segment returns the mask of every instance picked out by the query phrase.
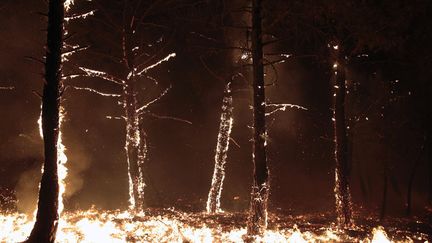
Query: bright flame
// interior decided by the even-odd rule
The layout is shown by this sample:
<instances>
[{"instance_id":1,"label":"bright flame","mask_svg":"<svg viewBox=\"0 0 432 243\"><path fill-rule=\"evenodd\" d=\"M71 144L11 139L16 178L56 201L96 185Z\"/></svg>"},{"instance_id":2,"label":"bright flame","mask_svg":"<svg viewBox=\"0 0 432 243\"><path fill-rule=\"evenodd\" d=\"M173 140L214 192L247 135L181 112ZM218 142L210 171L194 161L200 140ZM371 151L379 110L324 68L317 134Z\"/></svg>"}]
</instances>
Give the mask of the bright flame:
<instances>
[{"instance_id":1,"label":"bright flame","mask_svg":"<svg viewBox=\"0 0 432 243\"><path fill-rule=\"evenodd\" d=\"M391 243L391 242L388 238L386 233L382 227L376 227L378 228L374 228L372 232L373 236L372 241L370 242L375 243Z\"/></svg>"},{"instance_id":2,"label":"bright flame","mask_svg":"<svg viewBox=\"0 0 432 243\"><path fill-rule=\"evenodd\" d=\"M65 8L66 11L70 10L71 6L74 4L74 0L65 0L64 4Z\"/></svg>"},{"instance_id":3,"label":"bright flame","mask_svg":"<svg viewBox=\"0 0 432 243\"><path fill-rule=\"evenodd\" d=\"M63 107L60 107L59 120L59 130L57 146L58 160L58 169L59 191L59 199L58 197L59 202L58 213L60 216L63 211L64 207L64 205L63 201L66 189L66 184L65 180L67 176L68 171L66 165L68 159L65 153L66 149L63 143L62 142L62 125L64 117L64 114Z\"/></svg>"}]
</instances>

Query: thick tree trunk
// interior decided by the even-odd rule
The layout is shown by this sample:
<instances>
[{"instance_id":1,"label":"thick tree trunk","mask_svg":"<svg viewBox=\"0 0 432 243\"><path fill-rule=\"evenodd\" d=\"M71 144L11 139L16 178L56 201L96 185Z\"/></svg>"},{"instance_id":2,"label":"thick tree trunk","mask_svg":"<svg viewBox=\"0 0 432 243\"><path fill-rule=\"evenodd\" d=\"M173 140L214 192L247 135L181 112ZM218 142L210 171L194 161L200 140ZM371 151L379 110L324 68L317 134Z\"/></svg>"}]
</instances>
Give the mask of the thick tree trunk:
<instances>
[{"instance_id":1,"label":"thick tree trunk","mask_svg":"<svg viewBox=\"0 0 432 243\"><path fill-rule=\"evenodd\" d=\"M422 145L417 158L414 163L414 165L409 177L407 189L406 204L406 214L407 216L411 215L412 209L412 194L415 176L417 170L420 164L421 159L427 142L427 137L424 142L426 143Z\"/></svg>"},{"instance_id":2,"label":"thick tree trunk","mask_svg":"<svg viewBox=\"0 0 432 243\"><path fill-rule=\"evenodd\" d=\"M43 167L43 172L40 187L36 222L27 242L35 242L40 243L55 242L59 216L58 213L58 203L59 190L57 164L58 162L58 149L57 145L59 136L59 119L61 79L61 54L63 42L64 0L50 0L49 5L47 39L47 45L45 71L45 82L43 91L42 106L42 123L44 146L44 153L45 159Z\"/></svg>"},{"instance_id":3,"label":"thick tree trunk","mask_svg":"<svg viewBox=\"0 0 432 243\"><path fill-rule=\"evenodd\" d=\"M232 93L230 87L230 82L226 86L222 103L222 109L217 142L215 156L215 164L210 191L209 192L206 209L208 213L213 213L217 212L221 210L221 202L220 202L224 179L225 177L225 163L226 165L228 151L233 121L233 100Z\"/></svg>"},{"instance_id":4,"label":"thick tree trunk","mask_svg":"<svg viewBox=\"0 0 432 243\"><path fill-rule=\"evenodd\" d=\"M143 168L146 157L147 147L145 134L141 131L141 127L139 115L137 111L138 107L136 84L135 65L134 60L132 38L133 34L129 24L126 24L124 29L123 38L123 45L124 61L126 65L126 69L129 71L126 78L126 82L123 87L123 104L126 120L126 143L125 147L128 165L129 187L129 201L131 209L142 210L144 207L144 190L145 184L144 179Z\"/></svg>"},{"instance_id":5,"label":"thick tree trunk","mask_svg":"<svg viewBox=\"0 0 432 243\"><path fill-rule=\"evenodd\" d=\"M345 61L340 51L341 46L337 44L331 47L334 56L333 60L336 60L333 67L334 67L335 77L333 100L333 119L334 131L335 153L336 168L335 171L335 189L336 205L337 219L339 226L344 227L351 225L351 204L349 183L350 177L350 167L348 157L348 141L346 124L345 109L346 84Z\"/></svg>"},{"instance_id":6,"label":"thick tree trunk","mask_svg":"<svg viewBox=\"0 0 432 243\"><path fill-rule=\"evenodd\" d=\"M269 175L266 157L266 138L265 107L265 96L264 75L263 56L262 33L262 18L261 14L262 8L262 0L252 0L252 47L253 69L253 117L254 121L253 142L253 160L254 168L253 181L250 204L250 209L247 227L248 235L255 235L263 233L267 226L267 206L269 191L269 183L268 179Z\"/></svg>"}]
</instances>

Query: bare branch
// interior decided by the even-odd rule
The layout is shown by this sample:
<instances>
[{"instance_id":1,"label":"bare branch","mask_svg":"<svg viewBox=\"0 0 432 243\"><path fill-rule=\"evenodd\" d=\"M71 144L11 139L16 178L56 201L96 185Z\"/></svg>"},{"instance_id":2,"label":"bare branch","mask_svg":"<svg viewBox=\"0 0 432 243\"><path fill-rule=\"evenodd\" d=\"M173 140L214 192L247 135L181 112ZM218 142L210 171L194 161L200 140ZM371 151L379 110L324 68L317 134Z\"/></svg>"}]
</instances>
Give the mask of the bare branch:
<instances>
[{"instance_id":1,"label":"bare branch","mask_svg":"<svg viewBox=\"0 0 432 243\"><path fill-rule=\"evenodd\" d=\"M148 112L144 113L144 114L160 119L167 119L176 121L186 123L192 125L193 123L191 121L176 117L163 115L158 115L154 113L150 112Z\"/></svg>"},{"instance_id":2,"label":"bare branch","mask_svg":"<svg viewBox=\"0 0 432 243\"><path fill-rule=\"evenodd\" d=\"M275 109L270 112L266 112L265 116L269 116L279 111L286 111L287 108L294 108L302 110L308 110L308 109L302 106L293 104L275 104L269 103L271 104L266 104L266 107L274 107Z\"/></svg>"},{"instance_id":3,"label":"bare branch","mask_svg":"<svg viewBox=\"0 0 432 243\"><path fill-rule=\"evenodd\" d=\"M142 114L144 110L146 110L149 106L158 101L164 96L165 96L172 87L170 84L170 87L169 87L162 92L158 97L152 100L146 104L137 109L136 111L138 114Z\"/></svg>"},{"instance_id":4,"label":"bare branch","mask_svg":"<svg viewBox=\"0 0 432 243\"><path fill-rule=\"evenodd\" d=\"M125 81L121 79L109 74L105 72L95 70L82 67L79 67L79 69L85 72L85 75L83 76L92 77L100 78L114 83L116 84L123 85L124 85Z\"/></svg>"},{"instance_id":5,"label":"bare branch","mask_svg":"<svg viewBox=\"0 0 432 243\"><path fill-rule=\"evenodd\" d=\"M73 55L73 54L83 50L85 50L89 48L89 46L85 46L81 47L82 46L78 46L74 47L70 50L66 51L62 53L62 57L67 57Z\"/></svg>"},{"instance_id":6,"label":"bare branch","mask_svg":"<svg viewBox=\"0 0 432 243\"><path fill-rule=\"evenodd\" d=\"M75 14L64 18L65 21L67 22L71 20L81 19L85 19L90 16L93 16L96 10L92 10L90 11L85 13L79 14Z\"/></svg>"},{"instance_id":7,"label":"bare branch","mask_svg":"<svg viewBox=\"0 0 432 243\"><path fill-rule=\"evenodd\" d=\"M106 116L107 119L118 120L125 120L126 118L122 116Z\"/></svg>"},{"instance_id":8,"label":"bare branch","mask_svg":"<svg viewBox=\"0 0 432 243\"><path fill-rule=\"evenodd\" d=\"M162 63L167 61L171 58L176 56L176 53L170 53L169 55L155 63L156 64L153 64L144 68L140 71L137 72L137 76L138 74L139 76L143 74L144 73L145 73L149 70L154 68Z\"/></svg>"},{"instance_id":9,"label":"bare branch","mask_svg":"<svg viewBox=\"0 0 432 243\"><path fill-rule=\"evenodd\" d=\"M91 92L97 94L101 96L110 97L121 97L121 95L119 94L114 94L101 92L95 89L94 89L87 87L67 86L70 87L76 90L82 90Z\"/></svg>"},{"instance_id":10,"label":"bare branch","mask_svg":"<svg viewBox=\"0 0 432 243\"><path fill-rule=\"evenodd\" d=\"M36 58L29 56L25 56L25 59L37 62L42 64L45 65L45 61L41 59Z\"/></svg>"}]
</instances>

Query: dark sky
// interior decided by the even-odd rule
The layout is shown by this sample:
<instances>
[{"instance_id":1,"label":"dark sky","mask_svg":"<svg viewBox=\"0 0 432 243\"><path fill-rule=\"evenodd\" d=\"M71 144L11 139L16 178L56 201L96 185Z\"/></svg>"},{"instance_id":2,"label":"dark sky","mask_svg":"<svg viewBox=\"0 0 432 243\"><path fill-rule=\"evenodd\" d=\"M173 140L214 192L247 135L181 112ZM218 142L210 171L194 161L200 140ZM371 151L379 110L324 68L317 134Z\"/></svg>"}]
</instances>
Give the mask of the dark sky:
<instances>
[{"instance_id":1,"label":"dark sky","mask_svg":"<svg viewBox=\"0 0 432 243\"><path fill-rule=\"evenodd\" d=\"M214 164L214 157L224 85L208 72L199 60L200 54L190 48L184 38L191 30L182 29L171 46L169 52L177 52L176 57L152 73L160 79L162 89L170 84L173 90L152 108L158 114L175 116L190 120L193 126L168 120L149 119L145 122L149 144L147 202L150 206L177 207L195 209L204 209ZM390 213L397 215L402 214L409 175L418 156L420 160L414 183L414 205L418 210L424 206L427 194L427 157L420 152L423 134L422 126L416 119L417 102L428 102L416 96L421 87L417 85L421 75L414 76L411 69L401 69L398 63L382 64L357 64L350 72L351 88L360 82L358 94L348 95L349 115L356 114L365 107L371 106L362 120L356 123L354 139L352 186L353 201L372 211L378 207L382 191L383 161L388 161L391 169L389 196ZM289 210L296 213L332 210L334 199L333 191L334 175L329 71L325 63L309 59L294 59L278 66L278 84L267 89L268 99L273 102L298 104L307 107L308 111L292 109L269 117L269 147L268 155L271 177L271 210ZM15 190L21 210L29 210L36 199L36 192L42 158L42 143L38 133L37 121L40 110L40 98L32 92L40 92L43 84L42 65L25 57L41 58L44 52L45 18L36 13L47 11L43 0L3 0L0 4L0 86L15 86L13 91L0 91L0 188ZM119 115L122 111L111 98L99 97L89 93L67 89L64 96L65 119L63 133L70 175L67 180L70 195L65 207L85 209L94 205L99 208L127 208L127 175L124 148L124 125L122 121L105 119L106 115ZM240 146L231 143L221 207L231 210L245 210L248 204L252 169L250 136L251 112L249 106L250 92L235 92L234 125L232 137ZM93 48L104 50L110 49L95 29L97 22L91 19L76 26L78 42L90 42ZM102 58L85 54L74 59L74 65L88 65L92 67L110 69L110 64ZM74 82L109 91L113 88L102 81L83 79ZM387 94L393 91L403 98L390 104ZM385 119L380 117L380 106L389 106ZM158 93L143 93L147 100ZM223 60L215 58L212 62L217 66Z\"/></svg>"}]
</instances>

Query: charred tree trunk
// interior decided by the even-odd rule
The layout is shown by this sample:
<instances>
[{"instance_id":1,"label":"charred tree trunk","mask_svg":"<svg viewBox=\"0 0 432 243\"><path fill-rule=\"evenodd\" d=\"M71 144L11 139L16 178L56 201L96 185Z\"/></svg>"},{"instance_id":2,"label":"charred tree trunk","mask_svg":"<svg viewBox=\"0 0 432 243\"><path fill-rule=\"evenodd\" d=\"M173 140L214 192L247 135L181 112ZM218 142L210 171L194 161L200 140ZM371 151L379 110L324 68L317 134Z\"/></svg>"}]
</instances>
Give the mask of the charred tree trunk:
<instances>
[{"instance_id":1,"label":"charred tree trunk","mask_svg":"<svg viewBox=\"0 0 432 243\"><path fill-rule=\"evenodd\" d=\"M416 172L420 164L420 163L425 147L426 144L423 144L421 147L419 154L416 160L415 160L413 168L410 174L410 176L408 182L407 194L406 201L406 214L407 216L411 215L412 207L412 190L414 182ZM427 139L426 136L424 142L427 143Z\"/></svg>"},{"instance_id":2,"label":"charred tree trunk","mask_svg":"<svg viewBox=\"0 0 432 243\"><path fill-rule=\"evenodd\" d=\"M432 205L432 127L429 127L429 129L427 133L426 146L428 153L427 151L427 155L429 174L429 186L428 201L429 205Z\"/></svg>"},{"instance_id":3,"label":"charred tree trunk","mask_svg":"<svg viewBox=\"0 0 432 243\"><path fill-rule=\"evenodd\" d=\"M127 20L123 32L123 57L128 71L123 88L123 104L126 121L126 143L125 147L128 165L129 181L129 201L131 209L142 210L144 207L144 190L145 184L144 180L143 167L145 161L147 149L146 139L141 129L140 119L137 111L138 107L136 84L136 78L132 39L133 31Z\"/></svg>"},{"instance_id":4,"label":"charred tree trunk","mask_svg":"<svg viewBox=\"0 0 432 243\"><path fill-rule=\"evenodd\" d=\"M224 179L225 177L225 163L226 165L228 151L233 121L233 100L232 93L230 87L230 82L226 86L222 103L222 110L220 122L216 149L214 173L213 174L211 186L208 197L206 209L208 213L215 213L221 210L220 202Z\"/></svg>"},{"instance_id":5,"label":"charred tree trunk","mask_svg":"<svg viewBox=\"0 0 432 243\"><path fill-rule=\"evenodd\" d=\"M262 234L267 226L267 206L269 191L269 182L268 180L269 174L266 157L266 138L265 105L265 94L264 77L263 54L262 31L262 0L252 0L252 33L251 37L252 41L253 75L253 120L253 162L254 166L253 181L250 204L250 209L247 226L248 235L255 235Z\"/></svg>"},{"instance_id":6,"label":"charred tree trunk","mask_svg":"<svg viewBox=\"0 0 432 243\"><path fill-rule=\"evenodd\" d=\"M388 173L387 162L385 162L384 174L383 179L383 191L381 205L379 218L381 222L385 218L387 211L387 203L388 185Z\"/></svg>"},{"instance_id":7,"label":"charred tree trunk","mask_svg":"<svg viewBox=\"0 0 432 243\"><path fill-rule=\"evenodd\" d=\"M340 227L346 227L351 225L352 216L351 207L350 184L349 182L350 178L350 166L348 156L348 140L346 124L345 107L346 85L346 74L345 70L346 66L346 62L343 55L341 55L341 47L337 41L331 48L334 62L333 66L335 78L334 76L333 113L334 136L335 148L335 159L336 163L335 176L335 188L336 206L337 220Z\"/></svg>"},{"instance_id":8,"label":"charred tree trunk","mask_svg":"<svg viewBox=\"0 0 432 243\"><path fill-rule=\"evenodd\" d=\"M45 158L43 166L43 172L40 187L36 220L35 224L27 241L40 243L55 242L59 216L58 213L58 207L59 187L57 166L58 160L58 149L57 145L59 136L59 120L61 88L61 59L63 42L64 0L49 0L49 6L47 36L47 45L45 69L45 82L43 90L42 107L42 123L44 146L44 154Z\"/></svg>"}]
</instances>

